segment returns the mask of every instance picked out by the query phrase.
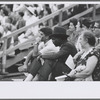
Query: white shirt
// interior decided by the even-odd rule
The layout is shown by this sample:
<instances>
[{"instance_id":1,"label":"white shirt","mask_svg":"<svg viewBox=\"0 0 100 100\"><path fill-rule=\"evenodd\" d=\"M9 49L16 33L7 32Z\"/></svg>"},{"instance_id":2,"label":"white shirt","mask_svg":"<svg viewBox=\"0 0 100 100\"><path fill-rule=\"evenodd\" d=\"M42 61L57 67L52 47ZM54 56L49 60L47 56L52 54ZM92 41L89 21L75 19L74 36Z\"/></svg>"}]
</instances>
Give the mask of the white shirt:
<instances>
[{"instance_id":1,"label":"white shirt","mask_svg":"<svg viewBox=\"0 0 100 100\"><path fill-rule=\"evenodd\" d=\"M34 16L31 17L26 20L26 26L31 25L31 24L36 22L37 20L38 22L38 18ZM38 32L38 25L35 26L30 28L27 30L32 32L32 34L36 35ZM30 32L26 32L26 34L24 35L29 36L30 34Z\"/></svg>"},{"instance_id":2,"label":"white shirt","mask_svg":"<svg viewBox=\"0 0 100 100\"><path fill-rule=\"evenodd\" d=\"M44 48L39 51L42 55L46 54L55 53L59 51L60 47L56 47L53 43L51 39L45 44L44 43Z\"/></svg>"}]
</instances>

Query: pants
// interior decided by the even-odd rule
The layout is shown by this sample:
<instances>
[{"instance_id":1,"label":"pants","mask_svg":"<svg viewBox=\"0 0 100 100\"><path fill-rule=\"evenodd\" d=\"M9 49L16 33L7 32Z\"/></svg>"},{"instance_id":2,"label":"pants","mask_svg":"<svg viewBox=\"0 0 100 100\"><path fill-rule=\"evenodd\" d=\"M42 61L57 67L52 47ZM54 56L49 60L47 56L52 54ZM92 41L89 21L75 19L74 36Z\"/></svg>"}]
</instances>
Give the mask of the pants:
<instances>
[{"instance_id":1,"label":"pants","mask_svg":"<svg viewBox=\"0 0 100 100\"><path fill-rule=\"evenodd\" d=\"M61 72L68 73L72 70L66 65L64 64L66 63L58 61L54 67L54 69L52 71L51 77L50 81L56 81L55 78L55 77L63 75L63 73Z\"/></svg>"},{"instance_id":2,"label":"pants","mask_svg":"<svg viewBox=\"0 0 100 100\"><path fill-rule=\"evenodd\" d=\"M45 63L44 61L43 68L42 66L38 72L39 74L39 80L42 81L47 81L50 74L52 72L53 66L55 63L55 61L53 60L45 60Z\"/></svg>"},{"instance_id":3,"label":"pants","mask_svg":"<svg viewBox=\"0 0 100 100\"><path fill-rule=\"evenodd\" d=\"M30 73L34 76L33 77L37 74L39 74L39 81L47 81L48 79L48 77L52 70L53 64L56 62L53 60L45 60L43 66L40 61L40 59L39 61L36 57L32 62L30 66L29 73Z\"/></svg>"}]
</instances>

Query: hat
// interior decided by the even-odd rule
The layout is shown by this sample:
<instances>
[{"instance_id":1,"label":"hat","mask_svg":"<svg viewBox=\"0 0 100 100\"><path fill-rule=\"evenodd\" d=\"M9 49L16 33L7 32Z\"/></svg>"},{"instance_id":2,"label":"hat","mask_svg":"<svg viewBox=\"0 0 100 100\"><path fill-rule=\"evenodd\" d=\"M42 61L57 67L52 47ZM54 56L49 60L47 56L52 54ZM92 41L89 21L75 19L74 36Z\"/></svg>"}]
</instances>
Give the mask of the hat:
<instances>
[{"instance_id":1,"label":"hat","mask_svg":"<svg viewBox=\"0 0 100 100\"><path fill-rule=\"evenodd\" d=\"M51 28L47 27L44 27L39 30L42 31L46 36L50 36L53 32Z\"/></svg>"},{"instance_id":2,"label":"hat","mask_svg":"<svg viewBox=\"0 0 100 100\"><path fill-rule=\"evenodd\" d=\"M28 11L32 13L34 15L35 15L34 10L34 8L30 7L26 7Z\"/></svg>"},{"instance_id":3,"label":"hat","mask_svg":"<svg viewBox=\"0 0 100 100\"><path fill-rule=\"evenodd\" d=\"M66 29L62 27L57 26L57 27L54 28L54 31L52 35L50 35L50 38L55 37L63 39L67 39L67 37L69 37L66 33Z\"/></svg>"}]
</instances>

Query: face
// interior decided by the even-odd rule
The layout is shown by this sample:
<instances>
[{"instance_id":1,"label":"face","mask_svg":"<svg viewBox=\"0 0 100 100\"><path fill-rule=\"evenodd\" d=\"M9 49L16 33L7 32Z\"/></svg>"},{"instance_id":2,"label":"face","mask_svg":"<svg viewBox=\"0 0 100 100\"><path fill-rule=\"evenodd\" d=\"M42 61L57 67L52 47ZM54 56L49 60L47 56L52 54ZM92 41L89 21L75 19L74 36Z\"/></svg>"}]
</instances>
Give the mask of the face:
<instances>
[{"instance_id":1,"label":"face","mask_svg":"<svg viewBox=\"0 0 100 100\"><path fill-rule=\"evenodd\" d=\"M4 16L3 15L3 10L1 9L0 11L0 15Z\"/></svg>"},{"instance_id":2,"label":"face","mask_svg":"<svg viewBox=\"0 0 100 100\"><path fill-rule=\"evenodd\" d=\"M81 43L82 48L85 48L85 46L87 42L84 38L83 35L84 34L80 35L79 40L80 45Z\"/></svg>"},{"instance_id":3,"label":"face","mask_svg":"<svg viewBox=\"0 0 100 100\"><path fill-rule=\"evenodd\" d=\"M75 29L75 27L72 22L70 22L69 27L69 29Z\"/></svg>"},{"instance_id":4,"label":"face","mask_svg":"<svg viewBox=\"0 0 100 100\"><path fill-rule=\"evenodd\" d=\"M76 26L76 30L79 30L80 28L80 22L78 22Z\"/></svg>"},{"instance_id":5,"label":"face","mask_svg":"<svg viewBox=\"0 0 100 100\"><path fill-rule=\"evenodd\" d=\"M45 41L46 39L46 38L45 34L41 31L39 31L39 36L41 39L41 41Z\"/></svg>"},{"instance_id":6,"label":"face","mask_svg":"<svg viewBox=\"0 0 100 100\"><path fill-rule=\"evenodd\" d=\"M99 23L95 22L93 30L95 30L99 28Z\"/></svg>"},{"instance_id":7,"label":"face","mask_svg":"<svg viewBox=\"0 0 100 100\"><path fill-rule=\"evenodd\" d=\"M52 40L55 46L61 46L62 42L63 41L59 38L53 37Z\"/></svg>"}]
</instances>

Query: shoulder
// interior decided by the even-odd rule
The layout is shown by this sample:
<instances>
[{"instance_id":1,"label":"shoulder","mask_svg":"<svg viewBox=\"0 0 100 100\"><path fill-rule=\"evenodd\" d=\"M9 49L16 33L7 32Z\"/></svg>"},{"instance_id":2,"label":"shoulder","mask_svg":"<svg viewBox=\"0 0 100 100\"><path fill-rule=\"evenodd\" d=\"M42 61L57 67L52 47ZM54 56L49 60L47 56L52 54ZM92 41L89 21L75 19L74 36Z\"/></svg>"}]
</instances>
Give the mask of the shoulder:
<instances>
[{"instance_id":1,"label":"shoulder","mask_svg":"<svg viewBox=\"0 0 100 100\"><path fill-rule=\"evenodd\" d=\"M73 42L67 42L63 45L66 46L73 48L74 47L75 49L75 46Z\"/></svg>"},{"instance_id":2,"label":"shoulder","mask_svg":"<svg viewBox=\"0 0 100 100\"><path fill-rule=\"evenodd\" d=\"M93 56L97 57L98 60L100 57L100 50L94 48L90 53L89 56Z\"/></svg>"}]
</instances>

